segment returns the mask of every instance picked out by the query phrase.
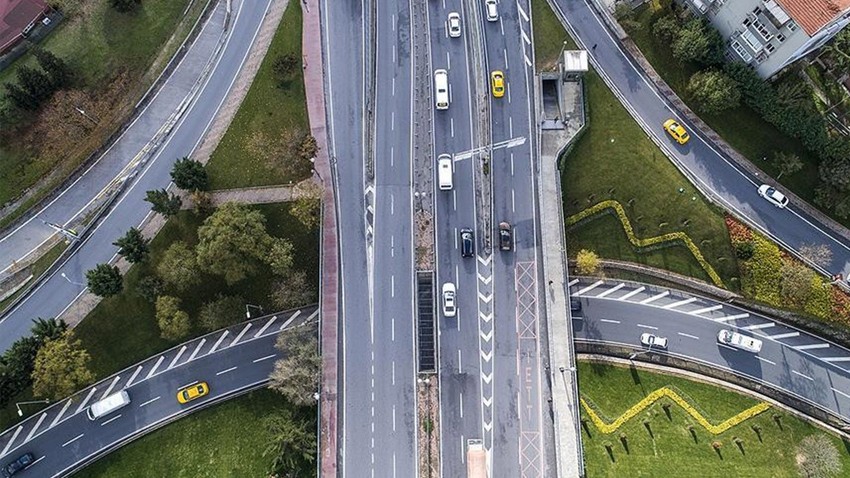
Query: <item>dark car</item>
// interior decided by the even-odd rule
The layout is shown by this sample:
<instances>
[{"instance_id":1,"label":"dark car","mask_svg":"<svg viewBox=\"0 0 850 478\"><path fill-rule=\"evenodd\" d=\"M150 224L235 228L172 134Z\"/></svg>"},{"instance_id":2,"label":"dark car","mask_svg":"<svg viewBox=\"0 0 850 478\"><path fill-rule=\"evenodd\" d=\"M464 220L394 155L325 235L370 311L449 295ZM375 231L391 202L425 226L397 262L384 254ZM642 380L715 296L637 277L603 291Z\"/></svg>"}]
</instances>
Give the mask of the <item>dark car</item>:
<instances>
[{"instance_id":1,"label":"dark car","mask_svg":"<svg viewBox=\"0 0 850 478\"><path fill-rule=\"evenodd\" d=\"M499 238L500 250L505 251L511 251L513 242L512 231L511 223L505 222L501 222L499 225Z\"/></svg>"},{"instance_id":2,"label":"dark car","mask_svg":"<svg viewBox=\"0 0 850 478\"><path fill-rule=\"evenodd\" d=\"M582 309L582 305L580 299L578 298L571 297L570 300L570 310L573 312L580 312Z\"/></svg>"},{"instance_id":3,"label":"dark car","mask_svg":"<svg viewBox=\"0 0 850 478\"><path fill-rule=\"evenodd\" d=\"M8 478L14 475L24 469L30 465L34 462L34 457L32 453L27 453L22 455L12 462L7 464L2 470L4 478Z\"/></svg>"},{"instance_id":4,"label":"dark car","mask_svg":"<svg viewBox=\"0 0 850 478\"><path fill-rule=\"evenodd\" d=\"M466 228L460 230L461 245L461 249L462 257L474 257L474 239L473 230Z\"/></svg>"}]
</instances>

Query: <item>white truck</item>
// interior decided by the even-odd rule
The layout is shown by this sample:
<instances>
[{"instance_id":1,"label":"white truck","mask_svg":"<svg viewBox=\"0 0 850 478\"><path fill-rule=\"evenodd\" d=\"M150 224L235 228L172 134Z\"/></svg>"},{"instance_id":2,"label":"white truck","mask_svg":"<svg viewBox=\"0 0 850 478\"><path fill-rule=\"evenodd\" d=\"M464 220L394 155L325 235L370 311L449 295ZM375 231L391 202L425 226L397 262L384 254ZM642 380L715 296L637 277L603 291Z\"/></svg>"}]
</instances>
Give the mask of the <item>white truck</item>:
<instances>
[{"instance_id":1,"label":"white truck","mask_svg":"<svg viewBox=\"0 0 850 478\"><path fill-rule=\"evenodd\" d=\"M488 478L487 461L487 453L482 439L467 439L467 478Z\"/></svg>"}]
</instances>

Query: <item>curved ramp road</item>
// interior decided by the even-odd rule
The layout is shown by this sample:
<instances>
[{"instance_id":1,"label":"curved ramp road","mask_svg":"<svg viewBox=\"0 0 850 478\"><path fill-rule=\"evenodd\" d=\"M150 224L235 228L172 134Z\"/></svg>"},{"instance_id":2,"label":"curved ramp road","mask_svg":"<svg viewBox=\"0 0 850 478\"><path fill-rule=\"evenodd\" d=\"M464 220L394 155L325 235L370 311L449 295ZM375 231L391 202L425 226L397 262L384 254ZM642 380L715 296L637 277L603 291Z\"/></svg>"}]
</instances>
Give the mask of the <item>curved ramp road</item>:
<instances>
[{"instance_id":1,"label":"curved ramp road","mask_svg":"<svg viewBox=\"0 0 850 478\"><path fill-rule=\"evenodd\" d=\"M581 278L571 282L571 296L580 298L584 310L573 314L573 326L576 340L622 344L645 350L638 341L642 333L649 332L669 339L668 352L653 351L645 353L668 354L713 366L766 384L818 407L846 420L850 420L850 350L753 312L721 302L670 289L642 284ZM718 331L728 329L763 340L763 348L757 355L717 343Z\"/></svg>"},{"instance_id":2,"label":"curved ramp road","mask_svg":"<svg viewBox=\"0 0 850 478\"><path fill-rule=\"evenodd\" d=\"M596 45L590 52L593 64L632 115L663 149L673 156L680 167L686 169L691 180L702 190L708 191L727 208L734 211L787 248L796 250L805 245L826 245L833 254L830 264L821 264L822 272L831 274L842 273L846 279L850 276L850 241L830 233L828 228L791 203L787 209L778 209L757 195L757 188L764 181L740 169L684 118L651 84L607 29L599 14L591 5L591 0L549 0L561 20L585 48ZM691 140L684 146L677 145L662 129L662 122L671 117L680 119L691 133Z\"/></svg>"},{"instance_id":3,"label":"curved ramp road","mask_svg":"<svg viewBox=\"0 0 850 478\"><path fill-rule=\"evenodd\" d=\"M170 169L176 159L190 155L200 141L231 88L255 39L271 0L253 0L249 2L233 0L230 22L230 32L200 89L166 141L140 172L135 181L116 202L110 212L86 238L74 255L60 267L0 321L0 350L6 350L17 339L28 334L33 317L57 317L83 292L84 273L99 263L105 263L115 256L117 248L111 244L131 227L139 225L150 212L149 204L144 201L145 191L162 188L170 183ZM91 191L73 188L65 195L91 194ZM223 21L224 12L217 11L210 21ZM86 195L80 202L84 205L91 197ZM56 221L57 217L39 217Z\"/></svg>"},{"instance_id":4,"label":"curved ramp road","mask_svg":"<svg viewBox=\"0 0 850 478\"><path fill-rule=\"evenodd\" d=\"M318 312L316 305L261 318L209 334L178 346L130 367L36 414L0 435L0 466L25 453L33 453L37 461L18 475L22 478L66 476L107 453L155 429L192 412L264 385L280 353L274 346L278 331L315 322ZM132 403L117 411L94 421L87 419L86 410L94 402L123 389L128 392ZM182 406L177 402L176 395L178 389L199 381L208 382L210 394Z\"/></svg>"}]
</instances>

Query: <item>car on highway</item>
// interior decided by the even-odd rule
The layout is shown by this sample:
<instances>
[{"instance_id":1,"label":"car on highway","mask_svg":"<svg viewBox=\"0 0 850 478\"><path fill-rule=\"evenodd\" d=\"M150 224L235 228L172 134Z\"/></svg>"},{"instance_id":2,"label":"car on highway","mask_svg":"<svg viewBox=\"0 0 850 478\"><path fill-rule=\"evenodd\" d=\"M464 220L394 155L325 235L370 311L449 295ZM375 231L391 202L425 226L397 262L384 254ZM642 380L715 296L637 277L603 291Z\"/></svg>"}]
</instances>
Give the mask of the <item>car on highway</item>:
<instances>
[{"instance_id":1,"label":"car on highway","mask_svg":"<svg viewBox=\"0 0 850 478\"><path fill-rule=\"evenodd\" d=\"M25 453L17 458L17 459L9 463L2 468L3 476L5 478L11 477L24 469L34 463L34 457L32 453Z\"/></svg>"},{"instance_id":2,"label":"car on highway","mask_svg":"<svg viewBox=\"0 0 850 478\"><path fill-rule=\"evenodd\" d=\"M177 394L177 399L179 403L184 404L209 394L209 385L205 382L200 382L180 389Z\"/></svg>"},{"instance_id":3,"label":"car on highway","mask_svg":"<svg viewBox=\"0 0 850 478\"><path fill-rule=\"evenodd\" d=\"M510 223L506 222L501 222L499 225L499 238L500 250L505 251L511 251L513 243L512 227Z\"/></svg>"},{"instance_id":4,"label":"car on highway","mask_svg":"<svg viewBox=\"0 0 850 478\"><path fill-rule=\"evenodd\" d=\"M717 340L720 343L746 351L756 353L760 352L762 345L762 341L727 329L723 329L718 334Z\"/></svg>"},{"instance_id":5,"label":"car on highway","mask_svg":"<svg viewBox=\"0 0 850 478\"><path fill-rule=\"evenodd\" d=\"M663 127L666 132L675 140L680 144L683 145L687 143L689 139L689 134L681 124L674 119L669 119L663 123Z\"/></svg>"},{"instance_id":6,"label":"car on highway","mask_svg":"<svg viewBox=\"0 0 850 478\"><path fill-rule=\"evenodd\" d=\"M500 98L504 96L505 90L505 85L504 74L501 70L496 70L491 72L491 85L492 93L493 97Z\"/></svg>"},{"instance_id":7,"label":"car on highway","mask_svg":"<svg viewBox=\"0 0 850 478\"><path fill-rule=\"evenodd\" d=\"M648 347L659 349L666 350L668 345L668 340L666 337L662 337L649 333L643 333L640 337L640 343Z\"/></svg>"},{"instance_id":8,"label":"car on highway","mask_svg":"<svg viewBox=\"0 0 850 478\"><path fill-rule=\"evenodd\" d=\"M451 12L448 16L448 21L447 23L449 36L453 38L457 38L461 36L461 22L460 15L456 12Z\"/></svg>"},{"instance_id":9,"label":"car on highway","mask_svg":"<svg viewBox=\"0 0 850 478\"><path fill-rule=\"evenodd\" d=\"M450 101L449 94L448 77L446 69L437 69L434 73L435 95L436 110L448 110Z\"/></svg>"},{"instance_id":10,"label":"car on highway","mask_svg":"<svg viewBox=\"0 0 850 478\"><path fill-rule=\"evenodd\" d=\"M456 316L456 289L454 283L448 282L443 284L442 289L443 308L442 308L444 317L450 318Z\"/></svg>"},{"instance_id":11,"label":"car on highway","mask_svg":"<svg viewBox=\"0 0 850 478\"><path fill-rule=\"evenodd\" d=\"M464 228L460 230L461 247L461 251L462 257L474 257L474 235L472 230L468 228Z\"/></svg>"},{"instance_id":12,"label":"car on highway","mask_svg":"<svg viewBox=\"0 0 850 478\"><path fill-rule=\"evenodd\" d=\"M487 21L493 22L498 21L499 16L497 6L497 0L485 0L485 5L486 15Z\"/></svg>"},{"instance_id":13,"label":"car on highway","mask_svg":"<svg viewBox=\"0 0 850 478\"><path fill-rule=\"evenodd\" d=\"M775 206L779 208L785 208L790 200L786 196L776 189L766 184L762 184L758 189L758 194L769 202Z\"/></svg>"}]
</instances>

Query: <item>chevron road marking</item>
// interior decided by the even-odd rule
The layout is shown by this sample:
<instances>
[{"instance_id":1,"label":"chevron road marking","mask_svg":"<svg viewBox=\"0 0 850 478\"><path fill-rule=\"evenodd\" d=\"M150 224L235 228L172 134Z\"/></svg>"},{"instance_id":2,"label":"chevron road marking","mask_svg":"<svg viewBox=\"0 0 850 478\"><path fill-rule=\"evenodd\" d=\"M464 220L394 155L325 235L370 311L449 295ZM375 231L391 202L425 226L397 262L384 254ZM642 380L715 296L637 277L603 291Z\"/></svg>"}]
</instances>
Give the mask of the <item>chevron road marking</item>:
<instances>
[{"instance_id":1,"label":"chevron road marking","mask_svg":"<svg viewBox=\"0 0 850 478\"><path fill-rule=\"evenodd\" d=\"M481 373L481 378L485 383L490 384L492 381L492 373L488 374Z\"/></svg>"},{"instance_id":2,"label":"chevron road marking","mask_svg":"<svg viewBox=\"0 0 850 478\"><path fill-rule=\"evenodd\" d=\"M679 306L689 304L699 299L695 297L691 298L685 299L683 300L662 306L662 308L667 309L671 309L679 307Z\"/></svg>"},{"instance_id":3,"label":"chevron road marking","mask_svg":"<svg viewBox=\"0 0 850 478\"><path fill-rule=\"evenodd\" d=\"M658 294L650 297L639 302L641 304L648 304L655 301L656 300L665 297L670 294L670 291L665 291L663 292Z\"/></svg>"},{"instance_id":4,"label":"chevron road marking","mask_svg":"<svg viewBox=\"0 0 850 478\"><path fill-rule=\"evenodd\" d=\"M483 425L484 429L489 432L490 431L492 430L492 422L484 422Z\"/></svg>"},{"instance_id":5,"label":"chevron road marking","mask_svg":"<svg viewBox=\"0 0 850 478\"><path fill-rule=\"evenodd\" d=\"M479 273L477 275L479 281L483 282L484 285L489 285L492 280L492 275L486 277L486 278Z\"/></svg>"},{"instance_id":6,"label":"chevron road marking","mask_svg":"<svg viewBox=\"0 0 850 478\"><path fill-rule=\"evenodd\" d=\"M702 314L708 312L714 311L722 309L723 305L713 305L715 306L704 307L706 308L696 310L689 313L696 315Z\"/></svg>"},{"instance_id":7,"label":"chevron road marking","mask_svg":"<svg viewBox=\"0 0 850 478\"><path fill-rule=\"evenodd\" d=\"M492 255L487 256L486 259L479 255L480 256L477 256L479 262L485 267L489 265L492 260Z\"/></svg>"},{"instance_id":8,"label":"chevron road marking","mask_svg":"<svg viewBox=\"0 0 850 478\"><path fill-rule=\"evenodd\" d=\"M109 386L101 396L101 400L107 397L117 383L120 379L121 378L120 376L116 376L113 380Z\"/></svg>"},{"instance_id":9,"label":"chevron road marking","mask_svg":"<svg viewBox=\"0 0 850 478\"><path fill-rule=\"evenodd\" d=\"M69 398L59 413L51 423L50 428L54 427L59 421L64 414L70 406L72 404L72 400Z\"/></svg>"},{"instance_id":10,"label":"chevron road marking","mask_svg":"<svg viewBox=\"0 0 850 478\"><path fill-rule=\"evenodd\" d=\"M788 332L790 333L786 333L768 336L768 338L775 340L783 339L788 338L798 337L800 334L799 332Z\"/></svg>"},{"instance_id":11,"label":"chevron road marking","mask_svg":"<svg viewBox=\"0 0 850 478\"><path fill-rule=\"evenodd\" d=\"M604 283L604 281L600 280L599 280L594 283L581 289L577 292L573 294L572 295L576 297L580 296L585 293L595 288Z\"/></svg>"},{"instance_id":12,"label":"chevron road marking","mask_svg":"<svg viewBox=\"0 0 850 478\"><path fill-rule=\"evenodd\" d=\"M493 297L492 294L486 295L480 292L478 292L478 299L485 303L489 303L491 302Z\"/></svg>"},{"instance_id":13,"label":"chevron road marking","mask_svg":"<svg viewBox=\"0 0 850 478\"><path fill-rule=\"evenodd\" d=\"M482 358L485 362L489 362L492 358L493 357L493 353L492 348L490 351L485 353L482 349L480 352Z\"/></svg>"},{"instance_id":14,"label":"chevron road marking","mask_svg":"<svg viewBox=\"0 0 850 478\"><path fill-rule=\"evenodd\" d=\"M153 367L150 371L147 376L147 378L149 378L153 376L157 369L164 359L164 356L160 356L156 362L155 363Z\"/></svg>"},{"instance_id":15,"label":"chevron road marking","mask_svg":"<svg viewBox=\"0 0 850 478\"><path fill-rule=\"evenodd\" d=\"M646 287L642 286L626 294L618 299L618 300L625 301L634 296L644 291Z\"/></svg>"},{"instance_id":16,"label":"chevron road marking","mask_svg":"<svg viewBox=\"0 0 850 478\"><path fill-rule=\"evenodd\" d=\"M483 397L482 402L485 407L489 407L492 406L493 398L491 397L489 398L484 398Z\"/></svg>"},{"instance_id":17,"label":"chevron road marking","mask_svg":"<svg viewBox=\"0 0 850 478\"><path fill-rule=\"evenodd\" d=\"M486 342L488 342L492 339L494 331L492 330L488 333L480 332L480 335L482 339Z\"/></svg>"},{"instance_id":18,"label":"chevron road marking","mask_svg":"<svg viewBox=\"0 0 850 478\"><path fill-rule=\"evenodd\" d=\"M595 296L597 298L603 298L619 290L625 286L627 284L623 283L621 283Z\"/></svg>"},{"instance_id":19,"label":"chevron road marking","mask_svg":"<svg viewBox=\"0 0 850 478\"><path fill-rule=\"evenodd\" d=\"M174 367L177 362L180 358L187 348L187 346L185 345L181 347L181 348L175 356L168 368L170 369Z\"/></svg>"},{"instance_id":20,"label":"chevron road marking","mask_svg":"<svg viewBox=\"0 0 850 478\"><path fill-rule=\"evenodd\" d=\"M204 344L205 344L206 340L205 338L202 338L195 349L192 353L187 361L188 362L192 361L196 356Z\"/></svg>"},{"instance_id":21,"label":"chevron road marking","mask_svg":"<svg viewBox=\"0 0 850 478\"><path fill-rule=\"evenodd\" d=\"M818 344L813 344L797 346L792 347L797 350L803 350L818 349L829 348L829 344L824 343L820 343Z\"/></svg>"},{"instance_id":22,"label":"chevron road marking","mask_svg":"<svg viewBox=\"0 0 850 478\"><path fill-rule=\"evenodd\" d=\"M768 322L766 323L748 326L741 328L744 330L758 330L766 328L774 327L776 323L772 322Z\"/></svg>"},{"instance_id":23,"label":"chevron road marking","mask_svg":"<svg viewBox=\"0 0 850 478\"><path fill-rule=\"evenodd\" d=\"M489 314L485 314L482 312L479 313L479 318L483 320L488 323L492 320L493 316L493 314L491 311Z\"/></svg>"},{"instance_id":24,"label":"chevron road marking","mask_svg":"<svg viewBox=\"0 0 850 478\"><path fill-rule=\"evenodd\" d=\"M743 314L732 315L723 317L715 318L714 320L718 322L728 321L730 320L741 319L749 317L750 313L741 313Z\"/></svg>"},{"instance_id":25,"label":"chevron road marking","mask_svg":"<svg viewBox=\"0 0 850 478\"><path fill-rule=\"evenodd\" d=\"M254 336L254 338L257 338L261 336L268 328L277 318L275 314Z\"/></svg>"},{"instance_id":26,"label":"chevron road marking","mask_svg":"<svg viewBox=\"0 0 850 478\"><path fill-rule=\"evenodd\" d=\"M7 443L2 452L0 452L0 457L5 456L12 444L16 439L24 427L20 426L16 429L16 430L9 442Z\"/></svg>"},{"instance_id":27,"label":"chevron road marking","mask_svg":"<svg viewBox=\"0 0 850 478\"><path fill-rule=\"evenodd\" d=\"M24 441L25 443L29 442L46 417L47 415L46 413L42 413L34 426L29 433Z\"/></svg>"}]
</instances>

